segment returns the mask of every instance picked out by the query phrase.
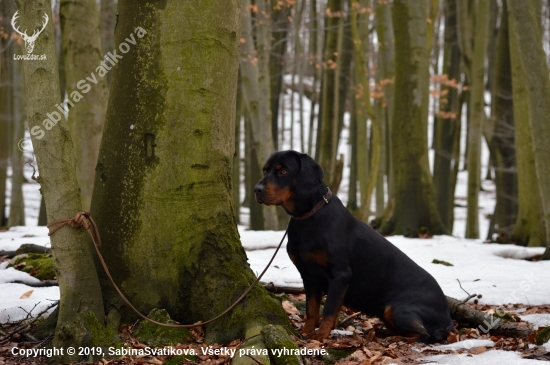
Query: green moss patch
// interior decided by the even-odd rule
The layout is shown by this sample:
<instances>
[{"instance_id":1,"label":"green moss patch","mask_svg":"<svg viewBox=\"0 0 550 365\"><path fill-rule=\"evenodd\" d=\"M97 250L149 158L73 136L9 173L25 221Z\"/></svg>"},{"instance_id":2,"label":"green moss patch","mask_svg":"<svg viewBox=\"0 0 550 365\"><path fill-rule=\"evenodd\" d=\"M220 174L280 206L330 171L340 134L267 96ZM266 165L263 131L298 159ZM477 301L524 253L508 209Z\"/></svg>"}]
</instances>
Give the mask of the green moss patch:
<instances>
[{"instance_id":1,"label":"green moss patch","mask_svg":"<svg viewBox=\"0 0 550 365\"><path fill-rule=\"evenodd\" d=\"M118 336L118 330L111 326L106 326L97 319L91 311L86 314L86 326L89 331L91 335L86 344L90 347L105 347L110 346L119 347L122 345Z\"/></svg>"},{"instance_id":2,"label":"green moss patch","mask_svg":"<svg viewBox=\"0 0 550 365\"><path fill-rule=\"evenodd\" d=\"M17 269L26 272L35 277L41 280L54 280L56 276L53 264L53 258L51 254L42 254L32 253L27 255L23 255L15 260L13 266Z\"/></svg>"},{"instance_id":3,"label":"green moss patch","mask_svg":"<svg viewBox=\"0 0 550 365\"><path fill-rule=\"evenodd\" d=\"M550 339L550 327L544 327L546 328L539 329L536 335L536 343L539 345L541 345L549 341Z\"/></svg>"},{"instance_id":4,"label":"green moss patch","mask_svg":"<svg viewBox=\"0 0 550 365\"><path fill-rule=\"evenodd\" d=\"M166 346L175 345L182 342L191 337L190 331L185 328L172 328L162 327L144 320L140 323L138 328L132 334L142 342L152 347ZM163 309L154 309L148 314L148 318L152 319L158 322L170 324L177 324L175 321L171 320L167 311Z\"/></svg>"}]
</instances>

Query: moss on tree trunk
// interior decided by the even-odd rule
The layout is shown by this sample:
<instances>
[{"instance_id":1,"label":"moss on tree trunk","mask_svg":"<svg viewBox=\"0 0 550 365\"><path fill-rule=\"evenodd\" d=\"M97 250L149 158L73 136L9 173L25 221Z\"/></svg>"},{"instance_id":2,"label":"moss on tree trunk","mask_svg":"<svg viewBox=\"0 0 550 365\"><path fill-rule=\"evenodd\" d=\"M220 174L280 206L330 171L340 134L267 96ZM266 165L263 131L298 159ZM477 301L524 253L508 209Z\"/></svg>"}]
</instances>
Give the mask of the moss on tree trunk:
<instances>
[{"instance_id":1,"label":"moss on tree trunk","mask_svg":"<svg viewBox=\"0 0 550 365\"><path fill-rule=\"evenodd\" d=\"M231 180L232 158L234 150L234 123L241 20L237 1L220 0L208 3L172 1L139 4L126 0L118 4L119 18L116 33L116 48L133 34L136 42L120 61L114 71L104 135L100 151L91 212L96 218L104 242L102 252L115 280L133 304L145 314L154 308L165 308L175 320L187 323L210 319L224 310L241 294L254 279L239 239L233 212ZM226 342L244 336L247 325L273 323L289 325L279 302L258 286L231 313L206 327L206 341ZM105 306L121 310L123 322L135 318L103 277Z\"/></svg>"}]
</instances>

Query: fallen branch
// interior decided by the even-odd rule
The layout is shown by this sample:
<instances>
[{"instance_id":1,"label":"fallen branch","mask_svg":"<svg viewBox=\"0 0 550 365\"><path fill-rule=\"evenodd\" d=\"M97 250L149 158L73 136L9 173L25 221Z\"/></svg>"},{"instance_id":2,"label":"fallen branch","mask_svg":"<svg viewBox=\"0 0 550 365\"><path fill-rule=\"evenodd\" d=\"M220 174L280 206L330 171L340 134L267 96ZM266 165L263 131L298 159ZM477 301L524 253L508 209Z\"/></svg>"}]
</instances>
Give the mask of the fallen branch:
<instances>
[{"instance_id":1,"label":"fallen branch","mask_svg":"<svg viewBox=\"0 0 550 365\"><path fill-rule=\"evenodd\" d=\"M451 315L452 318L473 328L476 328L485 333L489 332L494 335L503 335L513 337L526 337L533 331L528 327L522 327L518 322L505 322L498 317L472 308L466 305L461 301L450 297L446 297L448 302Z\"/></svg>"},{"instance_id":2,"label":"fallen branch","mask_svg":"<svg viewBox=\"0 0 550 365\"><path fill-rule=\"evenodd\" d=\"M44 287L59 286L57 280L46 280L39 282L35 283L31 283L20 281L15 281L12 283L23 284L32 287Z\"/></svg>"},{"instance_id":3,"label":"fallen branch","mask_svg":"<svg viewBox=\"0 0 550 365\"><path fill-rule=\"evenodd\" d=\"M284 286L276 286L271 282L269 283L261 283L264 288L268 291L277 294L282 294L282 293L295 295L304 294L305 292L303 287L300 288Z\"/></svg>"},{"instance_id":4,"label":"fallen branch","mask_svg":"<svg viewBox=\"0 0 550 365\"><path fill-rule=\"evenodd\" d=\"M35 317L31 320L27 322L25 321L30 318L29 317L31 313L30 312L27 314L27 318L24 320L11 331L9 332L4 336L0 337L0 343L1 343L7 340L17 333L20 333L27 330L29 327L31 325L36 321L44 314L49 310L54 307L58 305L59 301L55 301L54 303L50 304L47 308L42 311Z\"/></svg>"}]
</instances>

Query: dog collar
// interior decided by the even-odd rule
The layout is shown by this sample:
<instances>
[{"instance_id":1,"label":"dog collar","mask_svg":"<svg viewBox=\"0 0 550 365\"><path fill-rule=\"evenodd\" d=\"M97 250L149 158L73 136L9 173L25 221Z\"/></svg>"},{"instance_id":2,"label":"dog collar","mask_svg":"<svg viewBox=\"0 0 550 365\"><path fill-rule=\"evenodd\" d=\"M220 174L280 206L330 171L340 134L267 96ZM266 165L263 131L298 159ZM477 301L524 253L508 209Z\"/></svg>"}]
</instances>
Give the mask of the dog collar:
<instances>
[{"instance_id":1,"label":"dog collar","mask_svg":"<svg viewBox=\"0 0 550 365\"><path fill-rule=\"evenodd\" d=\"M303 220L308 218L312 216L324 206L329 203L330 200L332 196L332 192L331 192L330 188L327 187L327 192L323 197L323 199L316 204L311 211L301 216L297 217L292 216L293 219L298 220Z\"/></svg>"}]
</instances>

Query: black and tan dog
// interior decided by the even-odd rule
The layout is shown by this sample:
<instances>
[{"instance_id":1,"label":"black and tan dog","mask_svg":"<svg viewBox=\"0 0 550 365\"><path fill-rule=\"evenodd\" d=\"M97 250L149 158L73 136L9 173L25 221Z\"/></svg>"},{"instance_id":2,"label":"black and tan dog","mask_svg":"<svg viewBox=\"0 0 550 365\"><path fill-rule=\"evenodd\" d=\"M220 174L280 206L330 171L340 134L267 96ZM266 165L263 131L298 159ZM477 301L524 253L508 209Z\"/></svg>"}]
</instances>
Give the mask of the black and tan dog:
<instances>
[{"instance_id":1,"label":"black and tan dog","mask_svg":"<svg viewBox=\"0 0 550 365\"><path fill-rule=\"evenodd\" d=\"M301 332L313 339L325 339L336 325L339 308L343 305L383 319L388 326L402 335L428 343L443 342L454 329L446 299L441 289L433 277L368 225L356 219L322 181L324 174L321 167L307 155L292 151L283 151L272 154L263 168L264 176L254 188L257 203L281 206L292 218L289 225L287 252L301 275L306 293L307 319ZM317 331L313 332L320 321L319 310L323 293L327 295L322 320Z\"/></svg>"}]
</instances>

